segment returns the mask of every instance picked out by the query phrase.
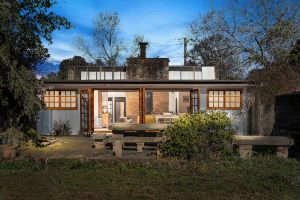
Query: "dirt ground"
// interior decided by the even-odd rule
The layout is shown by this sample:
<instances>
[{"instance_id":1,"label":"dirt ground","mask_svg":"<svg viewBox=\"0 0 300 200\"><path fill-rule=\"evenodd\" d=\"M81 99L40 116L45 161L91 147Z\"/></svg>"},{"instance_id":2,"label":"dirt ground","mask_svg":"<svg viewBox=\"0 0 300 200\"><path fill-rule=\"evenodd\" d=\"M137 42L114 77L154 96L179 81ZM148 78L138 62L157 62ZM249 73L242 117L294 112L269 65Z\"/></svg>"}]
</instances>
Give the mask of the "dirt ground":
<instances>
[{"instance_id":1,"label":"dirt ground","mask_svg":"<svg viewBox=\"0 0 300 200\"><path fill-rule=\"evenodd\" d=\"M26 144L21 146L17 151L17 159L24 159L28 158L33 159L37 158L58 159L64 158L71 159L114 159L113 153L111 149L107 148L101 149L97 149L93 147L93 142L92 138L88 137L80 136L66 136L64 137L56 137L58 141L48 146L44 147L37 147L32 144ZM148 156L152 153L146 150L142 153L137 153L136 150L123 150L123 154L122 158L129 159L146 159L153 158L152 156Z\"/></svg>"}]
</instances>

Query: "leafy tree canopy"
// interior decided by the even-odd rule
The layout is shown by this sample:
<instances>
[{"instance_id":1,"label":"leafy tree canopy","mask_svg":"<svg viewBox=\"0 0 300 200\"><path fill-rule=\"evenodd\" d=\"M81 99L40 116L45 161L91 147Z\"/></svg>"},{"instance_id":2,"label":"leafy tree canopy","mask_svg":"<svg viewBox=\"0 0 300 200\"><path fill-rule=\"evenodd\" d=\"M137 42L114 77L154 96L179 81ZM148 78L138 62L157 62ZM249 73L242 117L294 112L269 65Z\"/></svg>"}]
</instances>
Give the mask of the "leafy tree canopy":
<instances>
[{"instance_id":1,"label":"leafy tree canopy","mask_svg":"<svg viewBox=\"0 0 300 200\"><path fill-rule=\"evenodd\" d=\"M0 89L0 108L1 112L0 117L0 131L12 126L23 129L34 126L34 121L42 105L39 96L41 92L40 84L35 76L34 70L36 65L49 57L48 51L43 45L41 39L42 38L51 43L52 39L51 34L53 31L63 27L68 29L72 27L71 23L67 19L52 12L51 8L56 2L52 0L0 0Z\"/></svg>"}]
</instances>

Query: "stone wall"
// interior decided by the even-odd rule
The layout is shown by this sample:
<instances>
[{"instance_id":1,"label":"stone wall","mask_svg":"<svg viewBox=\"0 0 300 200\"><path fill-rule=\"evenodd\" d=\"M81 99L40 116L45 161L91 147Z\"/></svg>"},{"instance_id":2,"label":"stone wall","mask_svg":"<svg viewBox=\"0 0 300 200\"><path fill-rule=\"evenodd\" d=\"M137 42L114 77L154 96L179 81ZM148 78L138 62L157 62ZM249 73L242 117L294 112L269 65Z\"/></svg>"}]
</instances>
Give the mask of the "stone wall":
<instances>
[{"instance_id":1,"label":"stone wall","mask_svg":"<svg viewBox=\"0 0 300 200\"><path fill-rule=\"evenodd\" d=\"M147 58L143 59L139 58L128 58L127 61L128 65L126 69L128 79L131 80L168 80L168 71L169 59L167 58Z\"/></svg>"}]
</instances>

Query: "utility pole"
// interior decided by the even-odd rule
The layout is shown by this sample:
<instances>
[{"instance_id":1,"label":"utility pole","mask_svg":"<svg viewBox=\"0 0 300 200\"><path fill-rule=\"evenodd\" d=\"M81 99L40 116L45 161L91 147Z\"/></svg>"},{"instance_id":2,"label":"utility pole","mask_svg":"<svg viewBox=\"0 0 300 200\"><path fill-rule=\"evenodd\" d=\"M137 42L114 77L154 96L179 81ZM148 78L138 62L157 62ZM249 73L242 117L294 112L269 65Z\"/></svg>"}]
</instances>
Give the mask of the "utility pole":
<instances>
[{"instance_id":1,"label":"utility pole","mask_svg":"<svg viewBox=\"0 0 300 200\"><path fill-rule=\"evenodd\" d=\"M187 42L188 42L187 38L184 38L184 66L187 66Z\"/></svg>"}]
</instances>

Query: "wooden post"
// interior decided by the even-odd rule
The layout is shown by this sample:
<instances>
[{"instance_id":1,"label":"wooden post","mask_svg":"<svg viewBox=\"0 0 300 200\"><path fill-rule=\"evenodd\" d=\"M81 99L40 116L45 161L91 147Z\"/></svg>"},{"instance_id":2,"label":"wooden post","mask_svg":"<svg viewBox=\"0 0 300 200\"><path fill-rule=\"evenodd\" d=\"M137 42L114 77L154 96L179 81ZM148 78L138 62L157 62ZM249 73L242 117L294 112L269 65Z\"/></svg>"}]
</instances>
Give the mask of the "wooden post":
<instances>
[{"instance_id":1,"label":"wooden post","mask_svg":"<svg viewBox=\"0 0 300 200\"><path fill-rule=\"evenodd\" d=\"M239 145L239 149L240 157L243 158L250 158L252 155L252 145Z\"/></svg>"},{"instance_id":2,"label":"wooden post","mask_svg":"<svg viewBox=\"0 0 300 200\"><path fill-rule=\"evenodd\" d=\"M144 124L145 122L145 88L140 88L139 91L139 122L140 124Z\"/></svg>"},{"instance_id":3,"label":"wooden post","mask_svg":"<svg viewBox=\"0 0 300 200\"><path fill-rule=\"evenodd\" d=\"M279 146L278 148L277 146L276 153L277 157L284 158L288 158L288 147L286 146Z\"/></svg>"}]
</instances>

